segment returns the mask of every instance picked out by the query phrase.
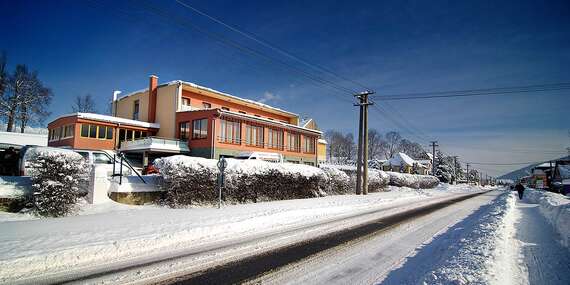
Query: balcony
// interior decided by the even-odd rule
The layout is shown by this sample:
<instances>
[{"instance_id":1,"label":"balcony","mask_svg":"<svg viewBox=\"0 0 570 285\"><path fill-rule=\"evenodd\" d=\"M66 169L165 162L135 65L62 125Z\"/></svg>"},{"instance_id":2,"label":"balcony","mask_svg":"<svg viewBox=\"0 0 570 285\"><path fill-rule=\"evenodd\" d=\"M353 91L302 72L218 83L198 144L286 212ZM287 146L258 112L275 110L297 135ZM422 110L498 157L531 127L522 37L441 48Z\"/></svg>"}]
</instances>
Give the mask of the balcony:
<instances>
[{"instance_id":1,"label":"balcony","mask_svg":"<svg viewBox=\"0 0 570 285\"><path fill-rule=\"evenodd\" d=\"M157 137L146 137L144 138L140 138L133 141L125 141L121 142L121 146L120 151L147 151L158 152L181 153L190 152L187 142L182 140L165 138Z\"/></svg>"}]
</instances>

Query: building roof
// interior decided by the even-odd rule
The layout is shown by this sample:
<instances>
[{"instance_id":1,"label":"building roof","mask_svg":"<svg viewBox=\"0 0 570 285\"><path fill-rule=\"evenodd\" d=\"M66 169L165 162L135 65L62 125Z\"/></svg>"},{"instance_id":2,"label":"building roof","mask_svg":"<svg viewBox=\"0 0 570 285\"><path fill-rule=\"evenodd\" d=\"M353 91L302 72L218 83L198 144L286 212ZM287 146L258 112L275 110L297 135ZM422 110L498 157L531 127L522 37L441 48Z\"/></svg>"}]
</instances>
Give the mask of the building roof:
<instances>
[{"instance_id":1,"label":"building roof","mask_svg":"<svg viewBox=\"0 0 570 285\"><path fill-rule=\"evenodd\" d=\"M112 116L99 114L89 113L83 113L79 112L77 113L73 113L60 116L51 121L52 122L65 117L75 117L83 119L87 119L97 121L112 123L149 128L153 128L160 129L160 123L152 123L141 121L128 119Z\"/></svg>"},{"instance_id":2,"label":"building roof","mask_svg":"<svg viewBox=\"0 0 570 285\"><path fill-rule=\"evenodd\" d=\"M384 165L399 165L403 164L408 166L412 166L415 164L419 164L417 165L421 167L425 167L424 165L413 159L404 153L400 152L393 157L385 162L384 161Z\"/></svg>"},{"instance_id":3,"label":"building roof","mask_svg":"<svg viewBox=\"0 0 570 285\"><path fill-rule=\"evenodd\" d=\"M299 126L278 121L247 114L238 113L238 112L229 111L221 109L218 109L218 112L223 115L227 115L235 117L242 118L244 117L251 120L260 121L265 123L270 124L281 126L285 128L294 129L296 130L308 132L316 134L322 134L322 132L317 130L310 129ZM189 112L195 112L193 111L186 111Z\"/></svg>"},{"instance_id":4,"label":"building roof","mask_svg":"<svg viewBox=\"0 0 570 285\"><path fill-rule=\"evenodd\" d=\"M255 105L259 107L272 110L276 112L282 113L290 117L298 117L298 115L294 113L275 107L253 100L249 99L243 98L236 96L210 88L199 85L195 83L179 80L174 80L158 85L159 89L161 87L179 84L187 85L188 86L227 97L245 103ZM119 101L127 97L143 92L148 92L148 87L134 92L129 93L118 98Z\"/></svg>"}]
</instances>

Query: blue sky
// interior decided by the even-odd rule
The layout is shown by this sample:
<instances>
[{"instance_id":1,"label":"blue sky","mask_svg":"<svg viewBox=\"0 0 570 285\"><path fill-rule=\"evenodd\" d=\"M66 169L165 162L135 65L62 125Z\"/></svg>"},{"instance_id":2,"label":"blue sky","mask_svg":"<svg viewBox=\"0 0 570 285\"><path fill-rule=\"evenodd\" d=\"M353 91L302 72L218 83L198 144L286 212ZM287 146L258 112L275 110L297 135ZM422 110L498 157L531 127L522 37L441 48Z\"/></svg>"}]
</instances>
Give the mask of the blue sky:
<instances>
[{"instance_id":1,"label":"blue sky","mask_svg":"<svg viewBox=\"0 0 570 285\"><path fill-rule=\"evenodd\" d=\"M570 82L570 1L342 1L186 1L196 8L263 39L293 54L372 88L380 95L416 92L529 85L547 83ZM181 79L251 99L266 99L267 103L315 118L322 129L335 129L354 132L357 124L357 109L348 102L350 95L336 92L258 58L249 57L196 31L170 22L175 17L183 17L188 23L223 35L244 45L291 63L289 59L225 29L172 1L144 0L173 16L167 20L150 12L134 1L0 1L0 14L3 26L0 47L7 52L10 68L20 62L39 72L40 78L56 93L51 109L54 116L70 112L72 97L89 93L95 95L102 112L114 89L126 92L146 88L149 74L157 74L160 82ZM482 162L519 162L549 159L562 155L564 148L570 145L568 112L570 103L568 91L509 96L378 102L407 128L401 129L372 108L370 126L381 131L398 130L405 136L427 145L428 140L437 139L444 151L459 155L463 161ZM485 172L495 175L517 167L484 166ZM338 82L355 89L350 83Z\"/></svg>"}]
</instances>

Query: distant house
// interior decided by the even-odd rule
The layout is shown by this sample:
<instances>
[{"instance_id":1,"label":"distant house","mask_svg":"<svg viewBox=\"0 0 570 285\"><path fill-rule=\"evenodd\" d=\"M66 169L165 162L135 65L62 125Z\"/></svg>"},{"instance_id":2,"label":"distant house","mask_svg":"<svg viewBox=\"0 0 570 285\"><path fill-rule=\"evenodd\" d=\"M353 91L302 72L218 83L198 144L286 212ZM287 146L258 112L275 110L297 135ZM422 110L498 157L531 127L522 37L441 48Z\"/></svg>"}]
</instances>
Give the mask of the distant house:
<instances>
[{"instance_id":1,"label":"distant house","mask_svg":"<svg viewBox=\"0 0 570 285\"><path fill-rule=\"evenodd\" d=\"M410 173L426 175L427 173L427 167L419 162L413 159L404 153L399 152L395 156L383 163L383 171L389 171L405 173Z\"/></svg>"}]
</instances>

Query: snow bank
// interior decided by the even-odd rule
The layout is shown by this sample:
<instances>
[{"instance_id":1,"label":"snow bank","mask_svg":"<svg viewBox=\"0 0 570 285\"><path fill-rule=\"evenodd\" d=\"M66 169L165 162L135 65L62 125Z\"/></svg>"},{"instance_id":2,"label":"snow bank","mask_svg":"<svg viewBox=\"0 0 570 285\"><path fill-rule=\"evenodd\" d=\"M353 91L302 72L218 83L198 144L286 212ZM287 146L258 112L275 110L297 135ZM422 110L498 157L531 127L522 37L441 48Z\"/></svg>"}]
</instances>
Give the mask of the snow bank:
<instances>
[{"instance_id":1,"label":"snow bank","mask_svg":"<svg viewBox=\"0 0 570 285\"><path fill-rule=\"evenodd\" d=\"M403 187L408 187L418 189L422 188L423 189L428 189L435 188L439 184L439 180L437 177L425 175L415 175L402 173L392 172L387 172L390 178L389 184L394 186Z\"/></svg>"},{"instance_id":2,"label":"snow bank","mask_svg":"<svg viewBox=\"0 0 570 285\"><path fill-rule=\"evenodd\" d=\"M524 193L524 198L532 203L539 204L540 211L541 213L555 229L560 235L562 239L561 244L565 247L570 247L570 200L569 198L559 194L543 191L531 189L527 189Z\"/></svg>"}]
</instances>

